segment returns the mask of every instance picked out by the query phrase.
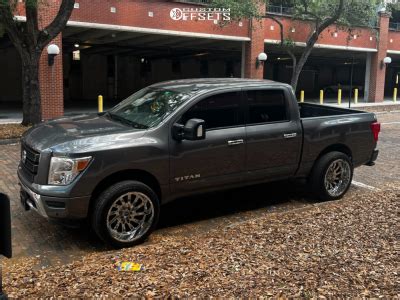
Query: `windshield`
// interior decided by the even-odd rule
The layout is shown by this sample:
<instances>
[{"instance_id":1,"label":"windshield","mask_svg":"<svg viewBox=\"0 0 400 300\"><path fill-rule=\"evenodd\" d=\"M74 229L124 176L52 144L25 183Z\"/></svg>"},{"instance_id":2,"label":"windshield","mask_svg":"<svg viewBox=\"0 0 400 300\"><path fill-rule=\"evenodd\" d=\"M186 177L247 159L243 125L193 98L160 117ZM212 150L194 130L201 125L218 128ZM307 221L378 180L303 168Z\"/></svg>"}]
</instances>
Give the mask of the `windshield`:
<instances>
[{"instance_id":1,"label":"windshield","mask_svg":"<svg viewBox=\"0 0 400 300\"><path fill-rule=\"evenodd\" d=\"M130 125L136 128L145 129L151 128L156 126L166 118L171 113L188 99L189 95L178 91L150 88L146 88L139 91L126 99L113 108L108 112L108 116L114 120Z\"/></svg>"}]
</instances>

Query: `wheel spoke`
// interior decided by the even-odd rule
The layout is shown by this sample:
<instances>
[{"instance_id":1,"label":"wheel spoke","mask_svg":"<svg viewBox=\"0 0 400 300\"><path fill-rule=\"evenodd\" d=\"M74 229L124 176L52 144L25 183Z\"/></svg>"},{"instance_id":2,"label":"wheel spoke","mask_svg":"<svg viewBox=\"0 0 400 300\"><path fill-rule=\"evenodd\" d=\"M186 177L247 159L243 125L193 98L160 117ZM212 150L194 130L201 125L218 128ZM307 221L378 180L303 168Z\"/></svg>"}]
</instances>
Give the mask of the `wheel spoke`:
<instances>
[{"instance_id":1,"label":"wheel spoke","mask_svg":"<svg viewBox=\"0 0 400 300\"><path fill-rule=\"evenodd\" d=\"M129 227L130 232L131 231L135 228L133 224L132 226L132 224L130 221L125 224Z\"/></svg>"},{"instance_id":2,"label":"wheel spoke","mask_svg":"<svg viewBox=\"0 0 400 300\"><path fill-rule=\"evenodd\" d=\"M334 197L339 196L346 190L350 183L351 173L351 168L348 162L342 159L338 159L333 161L327 169L325 176L324 184L326 190L330 195Z\"/></svg>"},{"instance_id":3,"label":"wheel spoke","mask_svg":"<svg viewBox=\"0 0 400 300\"><path fill-rule=\"evenodd\" d=\"M118 220L118 216L116 216L112 218L113 219L109 221L110 226L111 225L115 223L114 222Z\"/></svg>"},{"instance_id":4,"label":"wheel spoke","mask_svg":"<svg viewBox=\"0 0 400 300\"><path fill-rule=\"evenodd\" d=\"M129 192L119 197L114 201L109 210L106 219L108 231L113 238L121 242L131 242L142 237L151 227L154 217L154 207L152 202L148 196L139 192Z\"/></svg>"},{"instance_id":5,"label":"wheel spoke","mask_svg":"<svg viewBox=\"0 0 400 300\"><path fill-rule=\"evenodd\" d=\"M120 220L118 219L116 224L114 228L114 229L118 231L119 228L121 223L120 224Z\"/></svg>"},{"instance_id":6,"label":"wheel spoke","mask_svg":"<svg viewBox=\"0 0 400 300\"><path fill-rule=\"evenodd\" d=\"M141 200L138 195L135 195L135 199L131 202L133 207L135 207L136 206L138 201Z\"/></svg>"},{"instance_id":7,"label":"wheel spoke","mask_svg":"<svg viewBox=\"0 0 400 300\"><path fill-rule=\"evenodd\" d=\"M136 212L142 209L143 207L144 209L144 204L142 203L138 206L137 206L134 208Z\"/></svg>"},{"instance_id":8,"label":"wheel spoke","mask_svg":"<svg viewBox=\"0 0 400 300\"><path fill-rule=\"evenodd\" d=\"M140 222L140 220L135 217L131 218L131 221L137 224L141 223Z\"/></svg>"},{"instance_id":9,"label":"wheel spoke","mask_svg":"<svg viewBox=\"0 0 400 300\"><path fill-rule=\"evenodd\" d=\"M114 216L118 216L118 213L116 212L111 212L108 216L109 218Z\"/></svg>"}]
</instances>

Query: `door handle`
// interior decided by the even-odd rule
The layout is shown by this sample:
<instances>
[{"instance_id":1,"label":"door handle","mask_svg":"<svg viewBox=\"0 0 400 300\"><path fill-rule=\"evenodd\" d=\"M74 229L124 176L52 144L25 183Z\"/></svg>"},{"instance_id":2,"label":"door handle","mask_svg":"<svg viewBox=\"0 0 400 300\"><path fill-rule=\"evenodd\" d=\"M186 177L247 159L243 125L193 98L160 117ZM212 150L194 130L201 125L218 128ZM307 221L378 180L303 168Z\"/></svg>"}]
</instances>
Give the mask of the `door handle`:
<instances>
[{"instance_id":1,"label":"door handle","mask_svg":"<svg viewBox=\"0 0 400 300\"><path fill-rule=\"evenodd\" d=\"M288 134L284 134L284 138L286 139L295 138L297 135L297 133L290 133Z\"/></svg>"},{"instance_id":2,"label":"door handle","mask_svg":"<svg viewBox=\"0 0 400 300\"><path fill-rule=\"evenodd\" d=\"M243 139L239 139L237 140L232 140L228 141L228 145L230 146L239 145L244 143L244 140Z\"/></svg>"}]
</instances>

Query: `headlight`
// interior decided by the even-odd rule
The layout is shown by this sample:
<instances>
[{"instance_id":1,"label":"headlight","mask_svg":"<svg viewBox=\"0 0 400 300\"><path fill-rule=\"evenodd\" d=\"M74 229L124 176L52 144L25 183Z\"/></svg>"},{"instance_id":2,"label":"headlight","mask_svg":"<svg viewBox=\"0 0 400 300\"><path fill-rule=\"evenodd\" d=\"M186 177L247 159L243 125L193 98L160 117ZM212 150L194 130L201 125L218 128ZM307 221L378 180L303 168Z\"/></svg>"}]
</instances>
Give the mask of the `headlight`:
<instances>
[{"instance_id":1,"label":"headlight","mask_svg":"<svg viewBox=\"0 0 400 300\"><path fill-rule=\"evenodd\" d=\"M56 157L52 157L51 159L49 171L48 182L49 185L67 185L71 183L83 170L85 170L92 158L93 157L76 158Z\"/></svg>"}]
</instances>

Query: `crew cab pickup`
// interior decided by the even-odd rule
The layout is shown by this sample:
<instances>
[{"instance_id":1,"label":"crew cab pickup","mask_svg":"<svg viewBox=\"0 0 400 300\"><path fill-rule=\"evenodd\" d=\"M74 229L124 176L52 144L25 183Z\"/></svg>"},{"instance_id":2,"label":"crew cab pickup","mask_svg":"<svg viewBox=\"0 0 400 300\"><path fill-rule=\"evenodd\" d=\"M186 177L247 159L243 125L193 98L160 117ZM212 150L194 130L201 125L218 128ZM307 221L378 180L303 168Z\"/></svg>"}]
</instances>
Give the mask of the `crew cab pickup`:
<instances>
[{"instance_id":1,"label":"crew cab pickup","mask_svg":"<svg viewBox=\"0 0 400 300\"><path fill-rule=\"evenodd\" d=\"M354 168L363 165L373 165L378 155L377 143L380 126L374 114L360 111L298 102L290 86L271 80L230 79L197 79L172 81L155 84L139 91L105 113L81 115L61 118L42 123L30 129L21 139L21 160L18 171L21 188L21 201L25 209L33 209L45 218L66 221L89 218L94 230L105 242L117 247L129 246L143 242L156 226L162 205L177 198L193 194L291 178L307 178L311 193L323 200L337 199L343 196L351 184Z\"/></svg>"}]
</instances>

